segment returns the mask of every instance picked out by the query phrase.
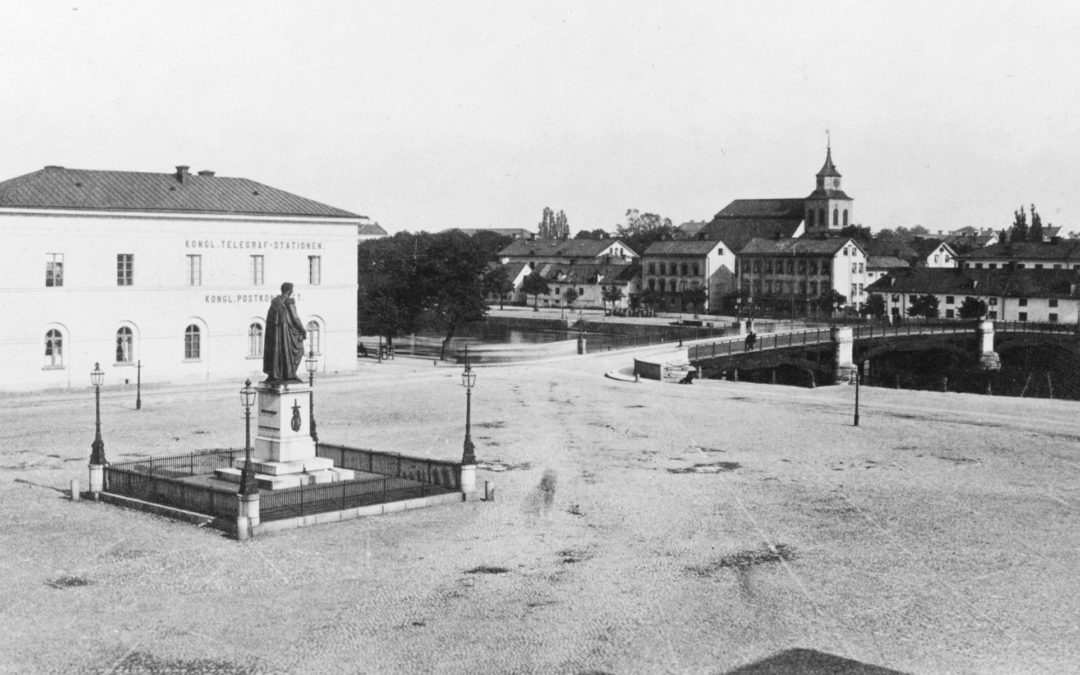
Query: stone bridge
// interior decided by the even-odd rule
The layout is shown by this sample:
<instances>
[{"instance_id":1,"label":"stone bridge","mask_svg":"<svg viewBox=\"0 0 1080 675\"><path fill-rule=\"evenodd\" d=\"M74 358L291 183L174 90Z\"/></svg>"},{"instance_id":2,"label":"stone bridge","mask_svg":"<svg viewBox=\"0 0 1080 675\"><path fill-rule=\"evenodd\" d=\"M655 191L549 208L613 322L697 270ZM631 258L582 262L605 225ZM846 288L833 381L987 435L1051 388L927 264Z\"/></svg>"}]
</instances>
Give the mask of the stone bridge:
<instances>
[{"instance_id":1,"label":"stone bridge","mask_svg":"<svg viewBox=\"0 0 1080 675\"><path fill-rule=\"evenodd\" d=\"M1046 323L942 320L938 321L903 322L896 324L866 324L762 335L751 344L743 337L690 346L687 351L687 359L691 367L704 374L725 373L737 380L739 369L765 369L791 366L807 372L813 383L849 381L861 364L887 352L936 350L952 352L976 358L983 369L992 370L1000 369L999 351L1055 343L1074 353L1080 352L1080 333L1077 326L1057 323Z\"/></svg>"}]
</instances>

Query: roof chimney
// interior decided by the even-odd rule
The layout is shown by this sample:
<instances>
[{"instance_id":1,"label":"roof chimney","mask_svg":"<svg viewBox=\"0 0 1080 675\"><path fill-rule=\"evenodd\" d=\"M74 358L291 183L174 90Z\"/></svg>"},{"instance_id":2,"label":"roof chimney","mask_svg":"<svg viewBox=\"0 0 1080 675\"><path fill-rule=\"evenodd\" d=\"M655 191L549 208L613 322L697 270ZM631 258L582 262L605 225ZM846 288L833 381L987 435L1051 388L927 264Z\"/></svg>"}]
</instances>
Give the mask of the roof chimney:
<instances>
[{"instance_id":1,"label":"roof chimney","mask_svg":"<svg viewBox=\"0 0 1080 675\"><path fill-rule=\"evenodd\" d=\"M180 183L184 183L185 179L188 175L188 172L190 167L185 165L176 165L176 178Z\"/></svg>"},{"instance_id":2,"label":"roof chimney","mask_svg":"<svg viewBox=\"0 0 1080 675\"><path fill-rule=\"evenodd\" d=\"M198 173L199 176L206 177L213 177L215 176L215 172L211 170L200 170Z\"/></svg>"}]
</instances>

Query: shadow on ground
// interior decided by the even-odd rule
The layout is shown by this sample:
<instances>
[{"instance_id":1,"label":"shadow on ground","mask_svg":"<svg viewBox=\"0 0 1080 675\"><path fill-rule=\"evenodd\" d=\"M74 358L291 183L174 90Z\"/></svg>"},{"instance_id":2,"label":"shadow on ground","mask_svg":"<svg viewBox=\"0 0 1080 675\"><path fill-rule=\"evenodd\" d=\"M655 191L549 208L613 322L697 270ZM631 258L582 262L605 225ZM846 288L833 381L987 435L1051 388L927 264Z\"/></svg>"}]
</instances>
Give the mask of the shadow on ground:
<instances>
[{"instance_id":1,"label":"shadow on ground","mask_svg":"<svg viewBox=\"0 0 1080 675\"><path fill-rule=\"evenodd\" d=\"M900 671L866 664L853 660L813 650L796 648L784 651L760 661L730 671L725 675L900 675L905 675Z\"/></svg>"}]
</instances>

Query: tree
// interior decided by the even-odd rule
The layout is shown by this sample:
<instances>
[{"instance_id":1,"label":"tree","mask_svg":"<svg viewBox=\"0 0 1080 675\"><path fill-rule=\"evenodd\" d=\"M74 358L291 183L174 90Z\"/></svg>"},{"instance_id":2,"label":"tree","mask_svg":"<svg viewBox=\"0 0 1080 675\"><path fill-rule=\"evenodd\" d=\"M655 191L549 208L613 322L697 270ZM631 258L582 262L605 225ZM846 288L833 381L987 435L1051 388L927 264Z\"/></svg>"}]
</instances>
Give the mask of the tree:
<instances>
[{"instance_id":1,"label":"tree","mask_svg":"<svg viewBox=\"0 0 1080 675\"><path fill-rule=\"evenodd\" d=\"M523 280L522 289L526 294L534 296L534 311L538 311L538 298L539 294L543 294L548 295L550 292L550 288L545 278L539 272L534 271Z\"/></svg>"},{"instance_id":2,"label":"tree","mask_svg":"<svg viewBox=\"0 0 1080 675\"><path fill-rule=\"evenodd\" d=\"M873 238L873 234L868 227L860 225L853 225L855 224L842 228L839 233L843 236L852 238L861 243L865 243L871 241Z\"/></svg>"},{"instance_id":3,"label":"tree","mask_svg":"<svg viewBox=\"0 0 1080 675\"><path fill-rule=\"evenodd\" d=\"M542 218L538 228L538 238L546 240L564 240L569 238L569 227L567 217L561 209L556 215L550 207L544 207L542 214Z\"/></svg>"},{"instance_id":4,"label":"tree","mask_svg":"<svg viewBox=\"0 0 1080 675\"><path fill-rule=\"evenodd\" d=\"M646 288L638 297L638 304L647 309L651 310L656 308L660 300L660 296L658 292L650 288Z\"/></svg>"},{"instance_id":5,"label":"tree","mask_svg":"<svg viewBox=\"0 0 1080 675\"><path fill-rule=\"evenodd\" d=\"M704 310L704 305L708 297L704 288L691 288L682 292L680 300L683 307L690 306L693 312L697 313Z\"/></svg>"},{"instance_id":6,"label":"tree","mask_svg":"<svg viewBox=\"0 0 1080 675\"><path fill-rule=\"evenodd\" d=\"M512 293L514 288L513 283L505 266L501 265L491 267L484 276L484 281L486 292L490 295L496 295L499 299L500 309L503 309L503 304L506 296Z\"/></svg>"},{"instance_id":7,"label":"tree","mask_svg":"<svg viewBox=\"0 0 1080 675\"><path fill-rule=\"evenodd\" d=\"M578 292L572 287L566 289L566 291L563 295L563 300L566 306L572 308L572 306L579 296Z\"/></svg>"},{"instance_id":8,"label":"tree","mask_svg":"<svg viewBox=\"0 0 1080 675\"><path fill-rule=\"evenodd\" d=\"M846 297L834 289L828 289L815 299L814 304L822 311L826 311L831 315L845 305L847 301Z\"/></svg>"},{"instance_id":9,"label":"tree","mask_svg":"<svg viewBox=\"0 0 1080 675\"><path fill-rule=\"evenodd\" d=\"M624 294L621 287L616 285L611 285L607 286L604 286L602 292L602 299L606 311L606 303L611 302L613 311L616 303L624 297Z\"/></svg>"},{"instance_id":10,"label":"tree","mask_svg":"<svg viewBox=\"0 0 1080 675\"><path fill-rule=\"evenodd\" d=\"M1027 236L1027 240L1031 242L1043 242L1043 227L1040 214L1037 213L1035 205L1031 203L1031 224Z\"/></svg>"},{"instance_id":11,"label":"tree","mask_svg":"<svg viewBox=\"0 0 1080 675\"><path fill-rule=\"evenodd\" d=\"M606 231L600 228L597 228L590 231L582 230L576 233L574 239L600 240L611 239L611 235Z\"/></svg>"},{"instance_id":12,"label":"tree","mask_svg":"<svg viewBox=\"0 0 1080 675\"><path fill-rule=\"evenodd\" d=\"M958 314L961 319L980 319L986 315L987 311L987 305L985 301L971 296L967 296L959 307Z\"/></svg>"},{"instance_id":13,"label":"tree","mask_svg":"<svg viewBox=\"0 0 1080 675\"><path fill-rule=\"evenodd\" d=\"M436 234L403 232L388 238L365 241L358 245L358 315L360 332L385 336L390 345L396 336L426 329L445 331L443 355L458 326L463 322L480 320L486 314L489 286L485 279L490 261L497 251L506 245L508 238L492 233L470 237L457 229Z\"/></svg>"},{"instance_id":14,"label":"tree","mask_svg":"<svg viewBox=\"0 0 1080 675\"><path fill-rule=\"evenodd\" d=\"M859 311L862 316L876 319L880 319L886 317L886 304L883 296L879 294L871 294L863 305Z\"/></svg>"},{"instance_id":15,"label":"tree","mask_svg":"<svg viewBox=\"0 0 1080 675\"><path fill-rule=\"evenodd\" d=\"M1009 234L1009 242L1022 242L1027 241L1028 235L1028 229L1027 218L1023 204L1018 211L1014 211L1014 222Z\"/></svg>"},{"instance_id":16,"label":"tree","mask_svg":"<svg viewBox=\"0 0 1080 675\"><path fill-rule=\"evenodd\" d=\"M642 214L636 209L629 209L626 215L627 220L626 225L618 225L616 229L616 236L636 252L641 254L653 243L657 241L664 241L673 239L675 229L670 218L663 218L656 214L648 213Z\"/></svg>"},{"instance_id":17,"label":"tree","mask_svg":"<svg viewBox=\"0 0 1080 675\"><path fill-rule=\"evenodd\" d=\"M915 317L936 318L939 314L939 299L934 295L931 294L912 296L907 312L909 316Z\"/></svg>"}]
</instances>

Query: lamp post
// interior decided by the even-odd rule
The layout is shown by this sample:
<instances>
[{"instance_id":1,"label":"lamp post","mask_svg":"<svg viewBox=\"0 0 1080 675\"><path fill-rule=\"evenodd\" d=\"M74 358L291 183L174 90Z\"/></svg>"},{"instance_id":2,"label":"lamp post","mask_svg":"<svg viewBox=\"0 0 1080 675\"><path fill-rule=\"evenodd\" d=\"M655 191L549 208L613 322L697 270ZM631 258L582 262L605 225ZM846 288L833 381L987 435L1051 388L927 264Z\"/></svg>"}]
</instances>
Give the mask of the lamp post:
<instances>
[{"instance_id":1,"label":"lamp post","mask_svg":"<svg viewBox=\"0 0 1080 675\"><path fill-rule=\"evenodd\" d=\"M310 435L313 441L318 442L318 438L316 430L316 424L314 416L313 384L314 380L314 376L318 366L318 358L312 349L304 360L309 374L309 386L312 390L309 394L309 419Z\"/></svg>"},{"instance_id":2,"label":"lamp post","mask_svg":"<svg viewBox=\"0 0 1080 675\"><path fill-rule=\"evenodd\" d=\"M241 400L245 413L245 462L242 470L240 487L238 493L242 496L257 495L259 492L251 464L251 449L250 432L251 410L256 398L256 391L251 385L251 381L249 378L240 392Z\"/></svg>"},{"instance_id":3,"label":"lamp post","mask_svg":"<svg viewBox=\"0 0 1080 675\"><path fill-rule=\"evenodd\" d=\"M466 344L465 355L465 368L462 374L462 385L466 388L467 402L465 436L462 463L464 465L476 465L474 449L475 447L471 438L471 392L476 380L476 373L472 371L471 365L468 358L468 347Z\"/></svg>"},{"instance_id":4,"label":"lamp post","mask_svg":"<svg viewBox=\"0 0 1080 675\"><path fill-rule=\"evenodd\" d=\"M855 398L854 421L854 426L859 426L859 392L861 376L860 377L861 369L861 364L857 364L855 370Z\"/></svg>"},{"instance_id":5,"label":"lamp post","mask_svg":"<svg viewBox=\"0 0 1080 675\"><path fill-rule=\"evenodd\" d=\"M100 391L104 378L104 372L100 369L100 365L96 361L94 370L90 373L91 381L95 391L95 438L92 444L92 451L90 464L102 466L107 463L104 450L104 443L101 434L100 409Z\"/></svg>"},{"instance_id":6,"label":"lamp post","mask_svg":"<svg viewBox=\"0 0 1080 675\"><path fill-rule=\"evenodd\" d=\"M136 410L141 410L141 358L137 363L137 389L136 406Z\"/></svg>"}]
</instances>

